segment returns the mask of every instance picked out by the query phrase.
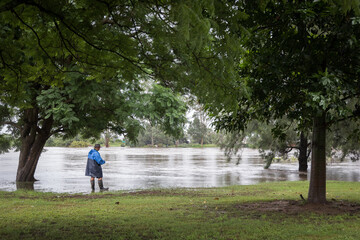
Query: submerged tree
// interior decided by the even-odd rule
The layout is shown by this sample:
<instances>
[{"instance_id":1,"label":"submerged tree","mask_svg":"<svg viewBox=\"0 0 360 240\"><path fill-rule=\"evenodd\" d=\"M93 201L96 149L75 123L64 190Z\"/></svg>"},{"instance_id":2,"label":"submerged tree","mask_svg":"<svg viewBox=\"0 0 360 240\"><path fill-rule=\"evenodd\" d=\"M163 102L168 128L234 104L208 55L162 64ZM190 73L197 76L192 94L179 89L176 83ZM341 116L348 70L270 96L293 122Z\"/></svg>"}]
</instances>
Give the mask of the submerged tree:
<instances>
[{"instance_id":1,"label":"submerged tree","mask_svg":"<svg viewBox=\"0 0 360 240\"><path fill-rule=\"evenodd\" d=\"M307 172L308 162L309 156L311 152L309 148L310 144L308 139L308 135L302 131L300 132L296 131L295 127L288 123L282 123L290 125L283 130L278 124L277 128L273 123L268 125L263 125L257 127L254 132L249 134L247 141L255 147L258 148L261 154L266 161L265 168L269 168L272 163L277 156L283 159L287 159L290 152L294 152L294 154L297 158L298 162L298 168L299 172Z\"/></svg>"},{"instance_id":2,"label":"submerged tree","mask_svg":"<svg viewBox=\"0 0 360 240\"><path fill-rule=\"evenodd\" d=\"M359 122L350 121L344 120L333 125L329 132L327 136L327 155L333 159L343 161L346 159L350 159L352 161L358 161L360 158L360 137L359 133L360 129Z\"/></svg>"},{"instance_id":3,"label":"submerged tree","mask_svg":"<svg viewBox=\"0 0 360 240\"><path fill-rule=\"evenodd\" d=\"M220 145L228 159L230 160L232 156L237 155L245 146L258 149L260 151L261 155L266 161L264 168L268 169L276 157L279 157L283 159L287 159L290 152L294 152L298 159L299 166L298 168L300 172L307 172L309 154L310 154L308 134L301 132L300 133L296 131L294 126L283 120L279 121L273 121L267 124L261 123L257 121L253 121L249 123L244 131L230 133L226 134L225 138L221 141ZM240 153L237 163L240 163L241 157ZM284 130L283 127L287 125L288 125Z\"/></svg>"}]
</instances>

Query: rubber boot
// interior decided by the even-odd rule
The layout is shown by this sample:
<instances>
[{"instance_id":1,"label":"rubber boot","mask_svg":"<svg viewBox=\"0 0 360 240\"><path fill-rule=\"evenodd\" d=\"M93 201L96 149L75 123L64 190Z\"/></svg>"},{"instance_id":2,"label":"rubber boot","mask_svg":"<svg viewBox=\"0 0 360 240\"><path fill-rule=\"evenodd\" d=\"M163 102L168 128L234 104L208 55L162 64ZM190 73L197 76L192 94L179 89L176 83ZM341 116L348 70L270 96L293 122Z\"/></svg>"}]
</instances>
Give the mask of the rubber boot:
<instances>
[{"instance_id":1,"label":"rubber boot","mask_svg":"<svg viewBox=\"0 0 360 240\"><path fill-rule=\"evenodd\" d=\"M92 181L90 178L91 188L93 193L95 190L95 180L93 179Z\"/></svg>"},{"instance_id":2,"label":"rubber boot","mask_svg":"<svg viewBox=\"0 0 360 240\"><path fill-rule=\"evenodd\" d=\"M104 188L103 185L103 181L102 180L98 180L98 184L100 189L100 191L106 191L110 188Z\"/></svg>"}]
</instances>

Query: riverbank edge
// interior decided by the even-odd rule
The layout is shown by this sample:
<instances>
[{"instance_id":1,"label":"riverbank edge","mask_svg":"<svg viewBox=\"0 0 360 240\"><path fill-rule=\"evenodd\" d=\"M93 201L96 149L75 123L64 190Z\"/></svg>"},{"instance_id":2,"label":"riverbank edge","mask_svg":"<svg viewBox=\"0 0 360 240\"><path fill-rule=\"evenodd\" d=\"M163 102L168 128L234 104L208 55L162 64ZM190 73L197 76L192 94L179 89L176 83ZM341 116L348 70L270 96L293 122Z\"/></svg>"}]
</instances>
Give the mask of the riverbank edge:
<instances>
[{"instance_id":1,"label":"riverbank edge","mask_svg":"<svg viewBox=\"0 0 360 240\"><path fill-rule=\"evenodd\" d=\"M283 182L213 188L190 188L158 189L131 191L108 192L89 194L61 194L45 192L23 191L8 192L0 191L0 221L0 239L88 239L92 238L103 239L357 239L360 235L360 182L327 181L327 194L328 204L321 206L310 206L301 202L300 195L307 196L308 181Z\"/></svg>"}]
</instances>

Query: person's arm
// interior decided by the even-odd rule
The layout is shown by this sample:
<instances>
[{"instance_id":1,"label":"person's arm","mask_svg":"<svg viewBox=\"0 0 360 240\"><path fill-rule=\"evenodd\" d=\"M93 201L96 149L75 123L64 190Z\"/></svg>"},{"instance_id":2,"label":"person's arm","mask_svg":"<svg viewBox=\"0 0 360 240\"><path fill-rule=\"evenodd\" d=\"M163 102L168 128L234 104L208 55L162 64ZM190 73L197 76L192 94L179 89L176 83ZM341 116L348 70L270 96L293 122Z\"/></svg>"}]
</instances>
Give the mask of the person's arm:
<instances>
[{"instance_id":1,"label":"person's arm","mask_svg":"<svg viewBox=\"0 0 360 240\"><path fill-rule=\"evenodd\" d=\"M105 163L105 161L103 160L98 152L95 152L93 155L93 159L99 164L101 165Z\"/></svg>"}]
</instances>

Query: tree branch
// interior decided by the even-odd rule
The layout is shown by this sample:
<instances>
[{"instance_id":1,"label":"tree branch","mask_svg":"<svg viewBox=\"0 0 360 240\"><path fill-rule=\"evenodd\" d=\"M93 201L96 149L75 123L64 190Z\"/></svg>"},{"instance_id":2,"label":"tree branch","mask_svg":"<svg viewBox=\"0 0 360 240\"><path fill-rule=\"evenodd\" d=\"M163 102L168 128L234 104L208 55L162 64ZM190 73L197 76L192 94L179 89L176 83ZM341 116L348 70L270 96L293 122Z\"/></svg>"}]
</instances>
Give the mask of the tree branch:
<instances>
[{"instance_id":1,"label":"tree branch","mask_svg":"<svg viewBox=\"0 0 360 240\"><path fill-rule=\"evenodd\" d=\"M65 22L64 17L50 10L46 9L42 6L32 1L30 2L25 2L29 5L36 7L42 12L46 13L59 19L62 24L69 30L81 39L87 44L95 49L100 51L104 51L112 53L118 56L119 56L133 65L137 68L142 72L146 74L148 74L148 73L144 68L140 66L140 63L135 61L116 51L111 49L105 48L98 46L93 43L83 34L74 27L70 26L69 24Z\"/></svg>"},{"instance_id":2,"label":"tree branch","mask_svg":"<svg viewBox=\"0 0 360 240\"><path fill-rule=\"evenodd\" d=\"M26 2L26 0L13 0L9 2L1 7L0 8L0 13L3 12L8 11L13 9L19 5L20 5Z\"/></svg>"},{"instance_id":3,"label":"tree branch","mask_svg":"<svg viewBox=\"0 0 360 240\"><path fill-rule=\"evenodd\" d=\"M17 123L10 121L3 121L5 122L0 122L0 125L9 125L14 127L18 129L22 129L21 128Z\"/></svg>"},{"instance_id":4,"label":"tree branch","mask_svg":"<svg viewBox=\"0 0 360 240\"><path fill-rule=\"evenodd\" d=\"M296 150L298 148L296 147L287 146L286 148L290 150L284 150L285 155L286 154L292 151L295 147Z\"/></svg>"},{"instance_id":5,"label":"tree branch","mask_svg":"<svg viewBox=\"0 0 360 240\"><path fill-rule=\"evenodd\" d=\"M72 45L71 41L64 37L64 36L58 24L54 19L53 21L59 34L59 36L61 41L64 45L66 49L74 59L78 60L78 63L84 63L88 65L98 67L109 68L118 69L118 67L110 65L101 65L93 63L90 62L84 59L82 59L77 55L74 53L80 53L86 56L92 56L90 55L89 55L85 52L79 50L74 46ZM71 51L73 50L74 52Z\"/></svg>"},{"instance_id":6,"label":"tree branch","mask_svg":"<svg viewBox=\"0 0 360 240\"><path fill-rule=\"evenodd\" d=\"M352 94L348 96L344 97L345 98L338 100L341 102L345 101L352 98L357 97L360 95L360 93L356 93ZM326 107L326 111L325 109L326 112L330 110L331 109L330 105L327 109Z\"/></svg>"},{"instance_id":7,"label":"tree branch","mask_svg":"<svg viewBox=\"0 0 360 240\"><path fill-rule=\"evenodd\" d=\"M49 133L51 134L49 135L53 135L57 133L64 132L65 132L64 128L62 127L58 127L60 128L55 129Z\"/></svg>"},{"instance_id":8,"label":"tree branch","mask_svg":"<svg viewBox=\"0 0 360 240\"><path fill-rule=\"evenodd\" d=\"M57 69L61 71L61 69L59 68L51 57L43 47L41 43L41 41L37 33L31 26L24 22L22 18L17 14L15 10L11 10L11 11L20 21L22 23L27 27L33 32L37 39L38 44L41 49L50 60Z\"/></svg>"},{"instance_id":9,"label":"tree branch","mask_svg":"<svg viewBox=\"0 0 360 240\"><path fill-rule=\"evenodd\" d=\"M357 117L359 117L359 116L358 114L355 114L351 115L347 117L346 117L336 120L328 122L327 124L331 124L330 125L334 123L337 123L347 120Z\"/></svg>"},{"instance_id":10,"label":"tree branch","mask_svg":"<svg viewBox=\"0 0 360 240\"><path fill-rule=\"evenodd\" d=\"M64 36L63 36L61 31L56 21L54 19L53 21L58 32L61 40L61 43L62 41L64 45L67 50L70 54L70 55L76 59L78 59L72 52L68 47L65 41L65 40Z\"/></svg>"},{"instance_id":11,"label":"tree branch","mask_svg":"<svg viewBox=\"0 0 360 240\"><path fill-rule=\"evenodd\" d=\"M4 58L2 54L2 51L0 51L0 57L2 62L4 66L9 68L11 71L15 73L17 80L18 82L19 76L18 74L12 66L6 63Z\"/></svg>"}]
</instances>

